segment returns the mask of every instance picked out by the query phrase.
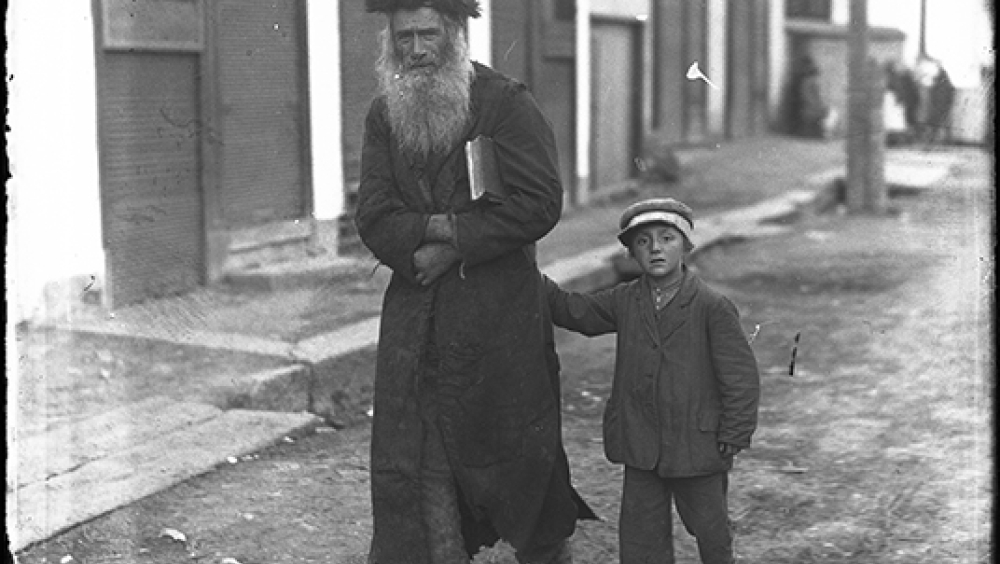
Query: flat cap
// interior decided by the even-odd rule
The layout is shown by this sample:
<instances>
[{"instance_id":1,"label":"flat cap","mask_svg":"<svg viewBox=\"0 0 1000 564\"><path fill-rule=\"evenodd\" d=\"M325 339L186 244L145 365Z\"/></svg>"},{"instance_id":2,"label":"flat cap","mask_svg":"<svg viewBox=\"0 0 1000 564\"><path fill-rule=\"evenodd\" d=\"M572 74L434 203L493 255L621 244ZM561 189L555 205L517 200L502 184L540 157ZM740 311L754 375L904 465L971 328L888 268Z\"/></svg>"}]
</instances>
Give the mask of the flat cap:
<instances>
[{"instance_id":1,"label":"flat cap","mask_svg":"<svg viewBox=\"0 0 1000 564\"><path fill-rule=\"evenodd\" d=\"M427 7L434 9L443 14L455 19L476 18L480 16L480 6L478 0L365 0L366 12L379 12L389 14L398 10L416 10L420 8Z\"/></svg>"},{"instance_id":2,"label":"flat cap","mask_svg":"<svg viewBox=\"0 0 1000 564\"><path fill-rule=\"evenodd\" d=\"M620 220L620 232L617 238L628 247L632 232L640 226L651 223L666 223L679 229L686 239L691 243L691 232L694 227L691 208L685 204L672 198L653 198L633 203L624 210Z\"/></svg>"}]
</instances>

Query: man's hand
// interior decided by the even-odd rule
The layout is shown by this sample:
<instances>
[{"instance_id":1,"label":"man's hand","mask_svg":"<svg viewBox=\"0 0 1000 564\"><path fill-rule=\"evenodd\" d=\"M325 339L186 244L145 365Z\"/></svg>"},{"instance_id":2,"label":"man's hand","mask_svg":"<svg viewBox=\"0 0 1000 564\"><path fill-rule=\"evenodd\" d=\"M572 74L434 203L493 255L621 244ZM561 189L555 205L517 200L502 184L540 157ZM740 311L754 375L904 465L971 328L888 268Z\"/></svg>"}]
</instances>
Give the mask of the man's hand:
<instances>
[{"instance_id":1,"label":"man's hand","mask_svg":"<svg viewBox=\"0 0 1000 564\"><path fill-rule=\"evenodd\" d=\"M437 242L454 243L454 227L452 217L444 214L434 214L429 217L424 232L423 242Z\"/></svg>"},{"instance_id":2,"label":"man's hand","mask_svg":"<svg viewBox=\"0 0 1000 564\"><path fill-rule=\"evenodd\" d=\"M414 252L413 263L416 274L416 281L424 286L429 286L461 259L458 251L452 245L445 243L425 243Z\"/></svg>"},{"instance_id":3,"label":"man's hand","mask_svg":"<svg viewBox=\"0 0 1000 564\"><path fill-rule=\"evenodd\" d=\"M725 458L730 458L738 454L743 450L739 447L728 443L718 442L718 449L721 455Z\"/></svg>"}]
</instances>

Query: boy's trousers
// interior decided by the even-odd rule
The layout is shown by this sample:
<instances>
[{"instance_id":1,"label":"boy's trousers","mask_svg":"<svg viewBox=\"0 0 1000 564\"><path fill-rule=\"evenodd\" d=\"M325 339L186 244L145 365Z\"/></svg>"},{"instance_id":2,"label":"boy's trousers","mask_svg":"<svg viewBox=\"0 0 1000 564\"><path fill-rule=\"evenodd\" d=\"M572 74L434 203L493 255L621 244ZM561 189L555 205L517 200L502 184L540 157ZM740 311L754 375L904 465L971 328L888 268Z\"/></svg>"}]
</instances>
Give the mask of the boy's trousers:
<instances>
[{"instance_id":1,"label":"boy's trousers","mask_svg":"<svg viewBox=\"0 0 1000 564\"><path fill-rule=\"evenodd\" d=\"M674 558L671 501L675 500L678 513L687 531L696 537L702 564L730 564L734 563L732 533L729 520L727 503L728 473L724 472L711 475L681 478L662 478L655 471L648 471L626 466L619 528L620 564L674 564Z\"/></svg>"}]
</instances>

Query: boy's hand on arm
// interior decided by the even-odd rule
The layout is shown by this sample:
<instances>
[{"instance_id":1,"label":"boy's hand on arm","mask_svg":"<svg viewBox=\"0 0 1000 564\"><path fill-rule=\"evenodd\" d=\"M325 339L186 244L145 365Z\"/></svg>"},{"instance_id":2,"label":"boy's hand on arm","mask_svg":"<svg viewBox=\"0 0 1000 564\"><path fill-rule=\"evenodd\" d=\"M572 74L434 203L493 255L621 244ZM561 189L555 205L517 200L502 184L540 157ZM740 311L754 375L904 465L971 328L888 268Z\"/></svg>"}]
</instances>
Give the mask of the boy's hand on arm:
<instances>
[{"instance_id":1,"label":"boy's hand on arm","mask_svg":"<svg viewBox=\"0 0 1000 564\"><path fill-rule=\"evenodd\" d=\"M434 242L422 244L413 254L413 263L416 281L423 286L429 286L461 259L458 251L454 247L447 243Z\"/></svg>"}]
</instances>

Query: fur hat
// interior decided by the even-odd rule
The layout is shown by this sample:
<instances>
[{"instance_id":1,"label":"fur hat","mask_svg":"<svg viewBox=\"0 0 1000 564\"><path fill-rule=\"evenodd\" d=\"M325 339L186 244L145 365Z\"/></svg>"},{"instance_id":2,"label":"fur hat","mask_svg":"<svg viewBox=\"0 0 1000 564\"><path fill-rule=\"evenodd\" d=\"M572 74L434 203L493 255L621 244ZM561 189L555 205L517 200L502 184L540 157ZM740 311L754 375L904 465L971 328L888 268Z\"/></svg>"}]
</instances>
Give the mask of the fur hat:
<instances>
[{"instance_id":1,"label":"fur hat","mask_svg":"<svg viewBox=\"0 0 1000 564\"><path fill-rule=\"evenodd\" d=\"M620 232L618 236L623 245L628 246L636 228L642 225L652 223L664 223L676 227L683 235L687 241L691 244L691 233L694 227L691 208L679 201L672 198L652 198L635 203L627 207L620 219Z\"/></svg>"},{"instance_id":2,"label":"fur hat","mask_svg":"<svg viewBox=\"0 0 1000 564\"><path fill-rule=\"evenodd\" d=\"M365 0L366 12L380 12L389 14L397 10L414 10L424 7L429 7L443 14L456 19L475 18L480 17L480 6L478 0Z\"/></svg>"}]
</instances>

